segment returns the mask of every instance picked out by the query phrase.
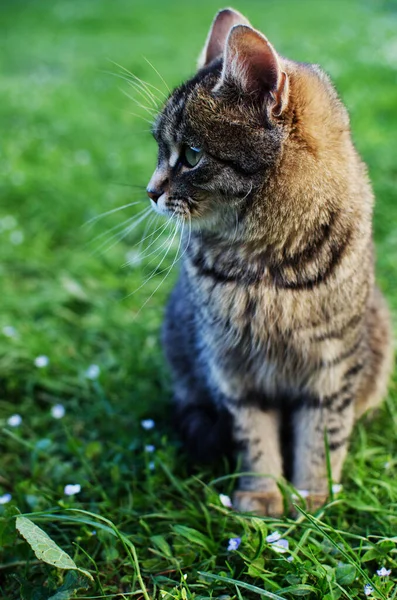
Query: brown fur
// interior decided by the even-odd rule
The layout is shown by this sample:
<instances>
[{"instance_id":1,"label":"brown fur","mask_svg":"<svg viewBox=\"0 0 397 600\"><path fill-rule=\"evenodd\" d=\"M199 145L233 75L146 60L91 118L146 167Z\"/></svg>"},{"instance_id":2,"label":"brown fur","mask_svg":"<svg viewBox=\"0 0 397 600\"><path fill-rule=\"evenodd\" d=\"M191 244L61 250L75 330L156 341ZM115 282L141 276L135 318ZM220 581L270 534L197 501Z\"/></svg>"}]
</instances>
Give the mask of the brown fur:
<instances>
[{"instance_id":1,"label":"brown fur","mask_svg":"<svg viewBox=\"0 0 397 600\"><path fill-rule=\"evenodd\" d=\"M243 449L244 468L264 477L242 476L238 499L241 509L279 513L283 509L276 482L288 471L295 486L324 499L328 488L323 433L328 435L333 479L339 481L354 419L380 402L386 391L392 357L389 317L385 303L374 283L372 224L373 197L365 167L352 144L348 115L327 76L316 66L301 64L279 57L264 36L241 22L241 15L228 9L219 13L224 37L227 19L234 26L224 44L224 61L210 54L220 46L210 41L218 34L216 18L203 55L206 62L196 78L174 92L159 118L154 132L160 144L159 165L149 185L162 191L156 209L192 220L193 230L184 259L180 280L170 301L165 324L165 347L175 380L175 395L187 441L211 426L204 404L220 411L226 409L234 417L233 436ZM195 169L171 159L183 152L184 144L204 148L204 157ZM285 413L291 426L293 464L283 464L280 430L284 427ZM261 502L257 493L269 492L271 501ZM200 428L200 415L205 414L205 427Z\"/></svg>"}]
</instances>

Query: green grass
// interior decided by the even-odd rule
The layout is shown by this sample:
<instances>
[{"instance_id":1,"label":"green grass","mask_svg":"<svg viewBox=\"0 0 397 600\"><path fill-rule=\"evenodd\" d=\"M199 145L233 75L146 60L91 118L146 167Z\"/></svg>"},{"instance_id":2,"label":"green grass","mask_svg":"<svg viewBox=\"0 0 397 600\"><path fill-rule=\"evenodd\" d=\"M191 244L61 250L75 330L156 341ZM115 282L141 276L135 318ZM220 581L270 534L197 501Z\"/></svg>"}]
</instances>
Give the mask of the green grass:
<instances>
[{"instance_id":1,"label":"green grass","mask_svg":"<svg viewBox=\"0 0 397 600\"><path fill-rule=\"evenodd\" d=\"M176 276L176 268L150 299L164 275L159 273L141 287L156 262L123 267L127 254L139 240L145 226L104 252L100 247L110 229L148 205L143 191L155 164L156 148L148 132L147 114L122 93L121 89L140 99L125 81L108 73L123 74L116 62L165 92L165 84L144 59L145 55L171 87L191 74L218 4L212 1L164 3L120 0L39 1L11 0L2 3L0 26L0 242L1 246L0 383L0 416L1 438L0 495L12 493L12 501L0 506L0 598L7 599L118 597L191 599L218 598L364 598L363 585L371 580L374 598L397 598L397 496L396 387L374 419L357 425L345 470L343 493L316 518L303 515L297 521L251 518L221 507L218 493L232 493L234 478L217 479L225 470L191 472L170 425L169 383L158 340L164 302ZM397 285L396 48L397 6L394 2L282 0L278 2L246 0L239 7L283 54L299 60L319 63L330 73L351 113L354 140L367 163L377 197L375 226L379 283L397 315ZM91 571L95 583L76 578L39 560L15 529L16 511L30 515L82 568ZM288 540L290 552L278 555L265 538L276 529ZM101 213L140 199L143 204L109 215L85 228L83 224ZM50 414L55 404L63 404L66 415L57 421ZM65 484L81 484L81 493L65 497ZM12 429L6 422L15 412L23 417L21 426ZM93 363L101 368L98 379L88 379L85 372ZM238 551L226 551L230 537L242 537ZM49 365L39 369L33 362L41 354L49 357ZM146 431L140 425L143 418L155 419L156 428ZM392 569L391 577L379 577L375 572L382 565ZM8 326L16 329L13 338L4 334ZM156 445L153 453L144 450L147 444ZM83 586L74 596L66 590ZM166 241L166 231L156 243Z\"/></svg>"}]
</instances>

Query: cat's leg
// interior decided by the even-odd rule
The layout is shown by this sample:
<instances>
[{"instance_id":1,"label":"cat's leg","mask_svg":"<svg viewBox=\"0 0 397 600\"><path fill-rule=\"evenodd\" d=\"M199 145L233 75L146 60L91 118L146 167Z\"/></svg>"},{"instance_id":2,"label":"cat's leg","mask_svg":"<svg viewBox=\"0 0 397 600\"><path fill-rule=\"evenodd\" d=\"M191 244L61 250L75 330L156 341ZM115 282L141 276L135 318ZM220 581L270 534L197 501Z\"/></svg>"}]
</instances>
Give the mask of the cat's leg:
<instances>
[{"instance_id":1,"label":"cat's leg","mask_svg":"<svg viewBox=\"0 0 397 600\"><path fill-rule=\"evenodd\" d=\"M183 442L185 448L192 459L197 462L206 463L213 463L223 456L232 459L234 450L232 425L233 417L227 409L216 405L208 392L196 383L196 387L191 386L182 393L181 385L177 386L177 392L174 399L176 427Z\"/></svg>"},{"instance_id":2,"label":"cat's leg","mask_svg":"<svg viewBox=\"0 0 397 600\"><path fill-rule=\"evenodd\" d=\"M283 513L283 499L276 482L283 476L282 455L280 445L280 413L275 410L263 410L254 406L243 406L240 402L238 408L233 409L234 421L234 437L242 452L242 470L250 474L244 475L240 478L238 491L235 496L235 505L239 510L247 512L254 511L259 514L264 514L276 516Z\"/></svg>"},{"instance_id":3,"label":"cat's leg","mask_svg":"<svg viewBox=\"0 0 397 600\"><path fill-rule=\"evenodd\" d=\"M350 385L342 384L339 390L322 398L305 398L300 401L294 411L293 416L294 445L293 452L293 484L299 490L304 490L309 493L309 506L313 509L319 507L326 501L328 494L328 482L326 448L325 438L328 438L329 453L331 472L333 482L339 482L343 465L347 452L350 435L354 424L354 408L355 394Z\"/></svg>"}]
</instances>

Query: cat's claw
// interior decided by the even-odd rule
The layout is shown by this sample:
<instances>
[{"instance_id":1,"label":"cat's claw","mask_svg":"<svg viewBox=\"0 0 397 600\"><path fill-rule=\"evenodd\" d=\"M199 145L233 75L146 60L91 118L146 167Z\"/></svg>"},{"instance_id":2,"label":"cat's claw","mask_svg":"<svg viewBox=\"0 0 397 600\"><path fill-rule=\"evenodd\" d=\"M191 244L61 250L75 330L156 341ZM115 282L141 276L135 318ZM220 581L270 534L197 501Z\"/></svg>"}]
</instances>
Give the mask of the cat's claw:
<instances>
[{"instance_id":1,"label":"cat's claw","mask_svg":"<svg viewBox=\"0 0 397 600\"><path fill-rule=\"evenodd\" d=\"M282 494L278 491L245 491L241 490L236 492L235 491L233 505L239 512L251 512L261 516L270 516L277 517L283 515L284 511L284 504Z\"/></svg>"}]
</instances>

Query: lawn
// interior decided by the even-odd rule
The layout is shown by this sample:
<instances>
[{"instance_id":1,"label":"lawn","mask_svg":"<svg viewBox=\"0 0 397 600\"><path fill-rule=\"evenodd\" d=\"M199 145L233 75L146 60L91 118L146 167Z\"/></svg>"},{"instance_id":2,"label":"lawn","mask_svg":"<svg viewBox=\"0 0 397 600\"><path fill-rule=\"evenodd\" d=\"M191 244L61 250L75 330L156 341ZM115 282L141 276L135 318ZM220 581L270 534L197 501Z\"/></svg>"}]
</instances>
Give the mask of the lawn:
<instances>
[{"instance_id":1,"label":"lawn","mask_svg":"<svg viewBox=\"0 0 397 600\"><path fill-rule=\"evenodd\" d=\"M211 0L164 3L153 0L68 0L3 0L0 15L0 244L1 250L0 375L0 599L136 598L203 599L296 598L335 600L347 598L397 598L397 396L395 382L385 403L372 420L364 420L356 427L344 473L343 490L321 513L277 520L239 515L223 505L219 494L231 495L236 477L222 465L211 470L193 471L172 430L169 380L158 340L164 304L179 267L171 268L179 242L171 227L140 212L149 207L144 189L156 162L156 147L149 132L154 105L145 111L140 87L129 83L127 70L147 81L158 98L191 74L218 5ZM350 111L354 140L368 165L377 198L374 223L378 281L397 317L397 4L390 1L246 0L236 7L267 35L281 53L298 60L320 63L331 75ZM39 560L14 526L19 512L41 527L94 581L78 571L63 570ZM283 554L270 537L277 531L289 544Z\"/></svg>"}]
</instances>

